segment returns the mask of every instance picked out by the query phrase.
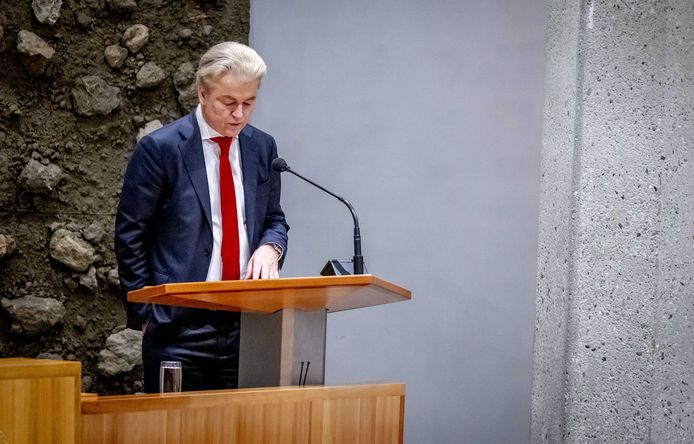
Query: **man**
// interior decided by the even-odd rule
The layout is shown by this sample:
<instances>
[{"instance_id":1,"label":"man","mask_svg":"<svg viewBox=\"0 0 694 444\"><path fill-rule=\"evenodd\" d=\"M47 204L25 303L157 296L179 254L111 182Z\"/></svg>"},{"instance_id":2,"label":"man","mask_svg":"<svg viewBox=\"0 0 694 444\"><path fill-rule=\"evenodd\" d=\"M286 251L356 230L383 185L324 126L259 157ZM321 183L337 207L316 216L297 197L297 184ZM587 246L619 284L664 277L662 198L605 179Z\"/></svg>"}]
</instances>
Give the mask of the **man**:
<instances>
[{"instance_id":1,"label":"man","mask_svg":"<svg viewBox=\"0 0 694 444\"><path fill-rule=\"evenodd\" d=\"M287 225L280 204L280 176L270 168L272 160L278 156L273 137L248 124L266 66L255 50L235 42L225 42L212 47L201 58L196 76L199 105L194 112L142 138L135 148L126 171L116 219L115 246L123 294L145 286L165 283L238 279L270 279L278 277L278 269L287 249ZM237 386L239 331L239 313L126 303L128 328L144 330L143 355L146 392L159 392L159 367L161 361L181 361L183 368L183 390L232 388Z\"/></svg>"}]
</instances>

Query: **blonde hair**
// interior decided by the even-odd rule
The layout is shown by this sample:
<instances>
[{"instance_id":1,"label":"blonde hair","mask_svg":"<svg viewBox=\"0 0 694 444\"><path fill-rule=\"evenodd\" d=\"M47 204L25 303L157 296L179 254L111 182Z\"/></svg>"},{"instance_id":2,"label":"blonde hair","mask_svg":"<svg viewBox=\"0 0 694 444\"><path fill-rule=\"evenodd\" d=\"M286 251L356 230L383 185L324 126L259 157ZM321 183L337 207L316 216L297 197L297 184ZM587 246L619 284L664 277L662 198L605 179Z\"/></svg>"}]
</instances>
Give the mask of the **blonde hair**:
<instances>
[{"instance_id":1,"label":"blonde hair","mask_svg":"<svg viewBox=\"0 0 694 444\"><path fill-rule=\"evenodd\" d=\"M211 80L223 74L230 73L235 75L246 81L259 80L263 77L267 70L266 64L256 51L246 45L236 42L223 42L212 47L201 57L196 74L196 87L208 87Z\"/></svg>"}]
</instances>

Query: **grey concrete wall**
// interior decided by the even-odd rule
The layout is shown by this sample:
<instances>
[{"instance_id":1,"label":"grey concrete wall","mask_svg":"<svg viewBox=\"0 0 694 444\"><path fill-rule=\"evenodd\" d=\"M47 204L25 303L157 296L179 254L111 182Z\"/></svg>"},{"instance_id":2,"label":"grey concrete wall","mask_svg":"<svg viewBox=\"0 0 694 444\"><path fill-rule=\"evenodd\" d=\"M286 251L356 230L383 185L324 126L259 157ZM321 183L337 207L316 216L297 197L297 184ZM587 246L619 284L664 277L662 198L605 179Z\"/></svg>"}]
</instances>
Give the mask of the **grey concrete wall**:
<instances>
[{"instance_id":1,"label":"grey concrete wall","mask_svg":"<svg viewBox=\"0 0 694 444\"><path fill-rule=\"evenodd\" d=\"M551 1L542 164L541 212L532 426L532 442L611 443L694 443L694 381L692 377L694 350L692 288L694 272L694 177L693 70L694 4L688 1L633 1L575 2Z\"/></svg>"},{"instance_id":2,"label":"grey concrete wall","mask_svg":"<svg viewBox=\"0 0 694 444\"><path fill-rule=\"evenodd\" d=\"M270 64L253 122L276 136L280 152L294 168L350 199L357 208L362 226L366 264L373 273L412 289L415 298L408 302L328 316L327 383L401 381L407 384L405 441L409 443L525 443L529 437L531 368L537 243L537 223L544 59L545 2L541 1L429 2L384 0L380 2L300 0L264 0L251 3L251 42ZM283 204L292 227L285 276L316 275L328 257L351 257L351 218L342 204L288 175L283 182Z\"/></svg>"}]
</instances>

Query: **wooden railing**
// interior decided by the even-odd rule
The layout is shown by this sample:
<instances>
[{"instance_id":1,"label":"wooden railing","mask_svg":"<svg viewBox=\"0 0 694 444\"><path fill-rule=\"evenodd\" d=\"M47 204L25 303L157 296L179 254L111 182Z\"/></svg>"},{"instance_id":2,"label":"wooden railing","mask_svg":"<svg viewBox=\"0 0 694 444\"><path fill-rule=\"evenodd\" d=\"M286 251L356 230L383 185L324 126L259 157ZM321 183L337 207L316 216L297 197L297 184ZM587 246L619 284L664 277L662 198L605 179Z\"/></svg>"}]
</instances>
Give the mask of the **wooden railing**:
<instances>
[{"instance_id":1,"label":"wooden railing","mask_svg":"<svg viewBox=\"0 0 694 444\"><path fill-rule=\"evenodd\" d=\"M0 360L0 444L44 444L80 443L84 444L227 443L402 443L405 391L404 384L381 384L327 387L321 386L264 388L191 392L155 395L100 396L80 393L80 363L72 362L13 358Z\"/></svg>"}]
</instances>

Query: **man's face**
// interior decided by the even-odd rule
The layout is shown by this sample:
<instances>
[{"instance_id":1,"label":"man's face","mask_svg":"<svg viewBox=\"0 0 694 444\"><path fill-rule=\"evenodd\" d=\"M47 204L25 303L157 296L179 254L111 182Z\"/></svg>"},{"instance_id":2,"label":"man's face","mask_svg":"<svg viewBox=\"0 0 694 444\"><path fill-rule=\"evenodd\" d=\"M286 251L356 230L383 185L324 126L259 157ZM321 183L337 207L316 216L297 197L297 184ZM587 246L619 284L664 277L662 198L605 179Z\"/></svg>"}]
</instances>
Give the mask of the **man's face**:
<instances>
[{"instance_id":1,"label":"man's face","mask_svg":"<svg viewBox=\"0 0 694 444\"><path fill-rule=\"evenodd\" d=\"M245 81L239 79L235 74L223 74L212 81L208 87L200 86L197 91L202 113L207 124L222 135L229 137L237 136L248 122L254 108L260 80Z\"/></svg>"}]
</instances>

